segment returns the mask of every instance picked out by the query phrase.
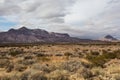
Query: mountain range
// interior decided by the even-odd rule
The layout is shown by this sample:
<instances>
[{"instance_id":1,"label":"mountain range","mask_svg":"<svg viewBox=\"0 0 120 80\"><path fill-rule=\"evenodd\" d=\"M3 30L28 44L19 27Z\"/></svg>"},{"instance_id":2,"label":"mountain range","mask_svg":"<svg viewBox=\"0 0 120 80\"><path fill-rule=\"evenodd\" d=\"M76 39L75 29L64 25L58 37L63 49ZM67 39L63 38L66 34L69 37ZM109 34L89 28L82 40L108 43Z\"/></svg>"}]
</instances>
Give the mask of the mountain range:
<instances>
[{"instance_id":1,"label":"mountain range","mask_svg":"<svg viewBox=\"0 0 120 80\"><path fill-rule=\"evenodd\" d=\"M51 43L66 42L78 42L93 41L89 39L81 39L73 37L70 37L70 35L66 33L61 33L49 32L45 30L39 29L29 29L25 27L22 27L18 29L11 29L6 32L0 32L0 43L35 43L40 42Z\"/></svg>"},{"instance_id":2,"label":"mountain range","mask_svg":"<svg viewBox=\"0 0 120 80\"><path fill-rule=\"evenodd\" d=\"M71 43L86 42L93 42L98 41L96 42L100 41L104 41L102 40L96 40L86 39L82 39L74 37L71 37L69 34L65 33L61 33L49 32L45 30L39 29L29 29L25 27L22 27L18 29L11 29L5 32L0 32L0 43L44 43L42 42L47 43L57 43L66 42ZM109 35L105 37L105 42L108 38L110 40L108 41L113 40L118 40L114 38L113 37Z\"/></svg>"}]
</instances>

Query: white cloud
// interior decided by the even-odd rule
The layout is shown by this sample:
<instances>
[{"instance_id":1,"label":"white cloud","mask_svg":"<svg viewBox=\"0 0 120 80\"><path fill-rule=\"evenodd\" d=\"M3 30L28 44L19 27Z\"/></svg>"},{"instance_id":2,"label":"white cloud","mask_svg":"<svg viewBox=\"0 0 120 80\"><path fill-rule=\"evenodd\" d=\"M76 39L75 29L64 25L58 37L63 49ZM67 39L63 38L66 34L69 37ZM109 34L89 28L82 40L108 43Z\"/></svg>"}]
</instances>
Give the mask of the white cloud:
<instances>
[{"instance_id":1,"label":"white cloud","mask_svg":"<svg viewBox=\"0 0 120 80\"><path fill-rule=\"evenodd\" d=\"M118 35L120 28L120 14L120 0L0 0L0 16L4 17L7 21L10 21L18 23L17 27L23 25L32 28L40 28L45 29L49 31L67 32L73 36L98 38L102 36L108 34ZM117 34L115 33L116 31L117 33Z\"/></svg>"},{"instance_id":2,"label":"white cloud","mask_svg":"<svg viewBox=\"0 0 120 80\"><path fill-rule=\"evenodd\" d=\"M118 37L119 39L120 37L118 34L120 33L119 31L120 29L120 22L119 24L120 20L120 1L118 0L111 0L113 1L109 0L87 0L81 1L79 0L74 6L73 8L72 6L71 14L68 14L65 18L65 22L72 25L76 25L77 26L73 28L77 30L83 31L83 35L82 37L86 36L87 35L89 37L100 38L98 37L104 36L108 34L114 35ZM80 36L81 38L81 35Z\"/></svg>"},{"instance_id":3,"label":"white cloud","mask_svg":"<svg viewBox=\"0 0 120 80\"><path fill-rule=\"evenodd\" d=\"M68 14L65 18L66 23L73 23L74 24L82 21L82 22L91 18L97 15L102 12L103 12L103 11L106 6L108 0L83 0L85 1L81 0L78 0L75 5L71 8L70 14Z\"/></svg>"}]
</instances>

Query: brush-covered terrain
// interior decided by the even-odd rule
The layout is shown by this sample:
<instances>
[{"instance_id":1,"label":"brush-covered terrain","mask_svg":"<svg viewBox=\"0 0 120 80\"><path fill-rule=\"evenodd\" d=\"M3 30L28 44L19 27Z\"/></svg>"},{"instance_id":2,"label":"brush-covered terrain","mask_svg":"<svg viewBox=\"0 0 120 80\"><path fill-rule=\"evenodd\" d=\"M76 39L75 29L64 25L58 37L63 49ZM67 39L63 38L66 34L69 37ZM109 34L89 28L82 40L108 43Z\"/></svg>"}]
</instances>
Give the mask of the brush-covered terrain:
<instances>
[{"instance_id":1,"label":"brush-covered terrain","mask_svg":"<svg viewBox=\"0 0 120 80\"><path fill-rule=\"evenodd\" d=\"M93 45L92 44L88 45L68 44L44 44L40 45L36 45L18 46L5 47L7 46L0 47L0 80L120 80L120 46L118 45Z\"/></svg>"}]
</instances>

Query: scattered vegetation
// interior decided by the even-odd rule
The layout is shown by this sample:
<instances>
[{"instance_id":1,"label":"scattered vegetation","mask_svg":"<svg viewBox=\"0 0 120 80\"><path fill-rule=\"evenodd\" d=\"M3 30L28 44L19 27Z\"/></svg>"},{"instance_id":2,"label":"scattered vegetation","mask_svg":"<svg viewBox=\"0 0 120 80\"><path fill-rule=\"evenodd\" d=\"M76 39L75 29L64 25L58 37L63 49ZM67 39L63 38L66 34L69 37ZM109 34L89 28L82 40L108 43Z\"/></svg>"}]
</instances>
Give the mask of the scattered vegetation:
<instances>
[{"instance_id":1,"label":"scattered vegetation","mask_svg":"<svg viewBox=\"0 0 120 80\"><path fill-rule=\"evenodd\" d=\"M114 53L117 51L111 52L104 51L104 53L100 55L99 56L99 52L93 52L87 55L86 58L87 59L93 63L93 66L99 66L103 67L104 64L112 59L119 58L120 53Z\"/></svg>"},{"instance_id":2,"label":"scattered vegetation","mask_svg":"<svg viewBox=\"0 0 120 80\"><path fill-rule=\"evenodd\" d=\"M32 45L34 44L28 45L26 43L25 47L24 45L20 46L13 46L11 47L10 45L6 47L6 46L3 47L2 45L0 48L0 54L1 52L0 59L0 80L120 80L120 55L120 50L119 45L105 45L101 44L97 45L96 44L92 45L92 44L87 45L79 44L50 44Z\"/></svg>"}]
</instances>

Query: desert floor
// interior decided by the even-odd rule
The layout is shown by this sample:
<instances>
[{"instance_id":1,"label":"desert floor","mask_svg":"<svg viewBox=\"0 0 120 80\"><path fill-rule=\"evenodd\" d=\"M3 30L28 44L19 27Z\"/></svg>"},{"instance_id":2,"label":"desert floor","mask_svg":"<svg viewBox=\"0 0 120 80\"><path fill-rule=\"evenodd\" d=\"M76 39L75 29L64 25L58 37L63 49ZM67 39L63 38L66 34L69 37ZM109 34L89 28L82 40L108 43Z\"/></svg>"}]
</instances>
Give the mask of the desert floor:
<instances>
[{"instance_id":1,"label":"desert floor","mask_svg":"<svg viewBox=\"0 0 120 80\"><path fill-rule=\"evenodd\" d=\"M46 44L42 45L34 45L30 46L6 47L0 47L0 80L120 80L120 45L95 45L90 44L86 45L70 44Z\"/></svg>"}]
</instances>

